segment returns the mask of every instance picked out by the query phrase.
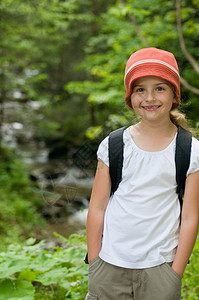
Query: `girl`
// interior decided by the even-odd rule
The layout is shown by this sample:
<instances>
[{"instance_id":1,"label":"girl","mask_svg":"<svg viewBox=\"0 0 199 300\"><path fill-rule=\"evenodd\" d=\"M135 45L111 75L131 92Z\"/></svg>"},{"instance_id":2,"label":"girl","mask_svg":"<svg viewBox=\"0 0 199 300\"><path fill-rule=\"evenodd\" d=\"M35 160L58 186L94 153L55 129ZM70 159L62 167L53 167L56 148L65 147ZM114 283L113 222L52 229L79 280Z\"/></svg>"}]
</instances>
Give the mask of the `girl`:
<instances>
[{"instance_id":1,"label":"girl","mask_svg":"<svg viewBox=\"0 0 199 300\"><path fill-rule=\"evenodd\" d=\"M98 164L90 202L87 223L87 236L89 271L89 292L85 299L122 300L179 300L181 296L181 279L195 242L198 230L199 214L199 141L192 137L192 145L190 165L187 174L181 222L180 226L180 206L176 192L175 165L175 145L179 115L175 116L172 111L180 105L180 83L177 63L172 53L154 48L144 48L132 54L127 62L125 72L126 104L142 117L138 124L131 126L124 131L124 159L122 173L122 179L116 192L110 197L111 185L109 170L108 147L108 137L103 140L98 149Z\"/></svg>"}]
</instances>

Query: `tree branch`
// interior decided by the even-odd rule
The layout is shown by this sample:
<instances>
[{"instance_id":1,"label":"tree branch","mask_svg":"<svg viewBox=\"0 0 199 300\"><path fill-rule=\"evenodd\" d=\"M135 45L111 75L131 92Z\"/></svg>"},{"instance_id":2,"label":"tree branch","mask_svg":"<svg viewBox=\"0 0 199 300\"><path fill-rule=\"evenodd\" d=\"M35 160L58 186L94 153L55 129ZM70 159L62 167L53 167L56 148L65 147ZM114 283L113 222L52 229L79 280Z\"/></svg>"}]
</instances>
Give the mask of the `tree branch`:
<instances>
[{"instance_id":1,"label":"tree branch","mask_svg":"<svg viewBox=\"0 0 199 300\"><path fill-rule=\"evenodd\" d=\"M188 51L186 47L183 34L181 18L181 0L176 0L176 9L177 25L179 36L180 44L182 51L187 59L193 67L197 73L198 75L199 73L199 65L195 59L193 57Z\"/></svg>"},{"instance_id":2,"label":"tree branch","mask_svg":"<svg viewBox=\"0 0 199 300\"><path fill-rule=\"evenodd\" d=\"M138 25L134 16L130 14L127 14L127 16L132 23L135 29L136 33L142 42L145 47L150 47L146 39L142 33Z\"/></svg>"},{"instance_id":3,"label":"tree branch","mask_svg":"<svg viewBox=\"0 0 199 300\"><path fill-rule=\"evenodd\" d=\"M186 81L181 76L180 80L181 84L188 90L192 92L197 95L199 95L199 89L196 88L192 86Z\"/></svg>"}]
</instances>

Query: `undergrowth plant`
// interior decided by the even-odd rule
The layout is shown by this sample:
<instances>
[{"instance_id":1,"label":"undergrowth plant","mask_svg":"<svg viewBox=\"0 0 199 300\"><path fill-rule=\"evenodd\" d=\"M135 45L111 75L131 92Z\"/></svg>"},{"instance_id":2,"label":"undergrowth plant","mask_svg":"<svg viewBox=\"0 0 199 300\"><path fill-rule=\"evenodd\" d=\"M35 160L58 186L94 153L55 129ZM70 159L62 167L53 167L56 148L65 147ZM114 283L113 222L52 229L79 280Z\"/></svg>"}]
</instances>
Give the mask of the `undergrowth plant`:
<instances>
[{"instance_id":1,"label":"undergrowth plant","mask_svg":"<svg viewBox=\"0 0 199 300\"><path fill-rule=\"evenodd\" d=\"M198 234L196 242L192 255L191 255L189 264L187 266L183 276L182 285L182 300L198 300L199 298L199 251L199 236Z\"/></svg>"},{"instance_id":2,"label":"undergrowth plant","mask_svg":"<svg viewBox=\"0 0 199 300\"><path fill-rule=\"evenodd\" d=\"M29 177L26 167L21 158L13 150L3 147L5 148L0 147L0 223L0 251L6 249L7 246L14 241L23 241L27 239L37 228L39 229L45 226L45 221L40 212L44 204L44 202L38 190L35 189Z\"/></svg>"},{"instance_id":3,"label":"undergrowth plant","mask_svg":"<svg viewBox=\"0 0 199 300\"><path fill-rule=\"evenodd\" d=\"M17 245L10 245L7 251L0 253L0 300L31 300L35 299L40 300L56 299L57 300L68 299L83 300L87 291L87 267L83 261L86 251L86 237L82 235L72 235L67 239L57 234L54 235L59 236L63 243L63 247L53 247L46 249L45 246L45 240L35 244L35 239L31 238L27 240L25 246Z\"/></svg>"},{"instance_id":4,"label":"undergrowth plant","mask_svg":"<svg viewBox=\"0 0 199 300\"><path fill-rule=\"evenodd\" d=\"M84 257L86 253L86 236L74 234L67 239L57 234L55 234L62 242L62 246L46 248L45 240L35 244L35 239L31 238L27 240L25 245L10 245L6 252L0 253L0 300L48 300L52 299L57 300L71 299L76 300L83 300L87 292L87 286L88 282L87 277L88 267L84 263ZM199 238L198 238L192 255L183 277L182 292L182 300L199 300L199 263L198 259L199 253Z\"/></svg>"}]
</instances>

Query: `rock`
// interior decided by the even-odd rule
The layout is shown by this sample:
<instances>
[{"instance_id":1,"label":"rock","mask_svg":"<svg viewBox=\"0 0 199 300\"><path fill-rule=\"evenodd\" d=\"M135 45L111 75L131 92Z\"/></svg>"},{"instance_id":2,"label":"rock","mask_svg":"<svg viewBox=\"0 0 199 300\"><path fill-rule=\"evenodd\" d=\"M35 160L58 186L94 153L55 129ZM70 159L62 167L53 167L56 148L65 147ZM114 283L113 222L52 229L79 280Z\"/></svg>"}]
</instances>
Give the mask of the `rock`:
<instances>
[{"instance_id":1,"label":"rock","mask_svg":"<svg viewBox=\"0 0 199 300\"><path fill-rule=\"evenodd\" d=\"M68 149L66 146L58 146L56 147L55 147L51 150L50 151L48 155L49 160L56 159L66 158L67 157Z\"/></svg>"}]
</instances>

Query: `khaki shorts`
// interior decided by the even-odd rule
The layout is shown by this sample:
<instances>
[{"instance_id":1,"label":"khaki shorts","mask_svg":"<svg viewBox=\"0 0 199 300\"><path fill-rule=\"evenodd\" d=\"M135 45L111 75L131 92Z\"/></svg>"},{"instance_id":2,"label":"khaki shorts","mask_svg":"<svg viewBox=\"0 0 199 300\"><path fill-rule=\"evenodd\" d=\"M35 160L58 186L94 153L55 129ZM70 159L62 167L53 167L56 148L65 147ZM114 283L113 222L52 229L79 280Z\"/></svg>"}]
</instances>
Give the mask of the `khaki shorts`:
<instances>
[{"instance_id":1,"label":"khaki shorts","mask_svg":"<svg viewBox=\"0 0 199 300\"><path fill-rule=\"evenodd\" d=\"M143 269L130 269L118 267L107 263L97 257L89 264L88 279L88 283L89 291L85 299L86 300L95 300L99 299L106 300L181 300L181 277L171 268L171 264L165 263L155 267Z\"/></svg>"}]
</instances>

